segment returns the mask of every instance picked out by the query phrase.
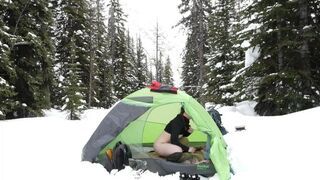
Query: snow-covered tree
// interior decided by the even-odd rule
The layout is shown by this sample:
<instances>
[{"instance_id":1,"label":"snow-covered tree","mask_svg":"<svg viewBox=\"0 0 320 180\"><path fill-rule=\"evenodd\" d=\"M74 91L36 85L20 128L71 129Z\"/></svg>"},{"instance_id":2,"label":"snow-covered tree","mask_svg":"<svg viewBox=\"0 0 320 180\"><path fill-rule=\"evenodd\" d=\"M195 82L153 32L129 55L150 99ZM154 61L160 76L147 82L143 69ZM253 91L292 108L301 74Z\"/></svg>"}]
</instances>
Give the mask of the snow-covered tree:
<instances>
[{"instance_id":1,"label":"snow-covered tree","mask_svg":"<svg viewBox=\"0 0 320 180\"><path fill-rule=\"evenodd\" d=\"M32 1L24 0L18 1L6 1L7 6L3 15L2 19L8 33L12 35L12 40L10 48L10 59L13 64L16 75L15 82L13 84L17 93L14 98L18 104L16 108L12 110L12 117L16 117L37 116L42 114L42 109L50 107L50 94L49 87L51 86L52 72L52 61L53 55L52 42L50 38L49 30L52 22L52 15L48 8L49 4L47 0Z\"/></svg>"},{"instance_id":2,"label":"snow-covered tree","mask_svg":"<svg viewBox=\"0 0 320 180\"><path fill-rule=\"evenodd\" d=\"M97 21L97 4L93 1L89 1L89 13L88 11L89 19L90 29L88 32L89 41L88 41L90 49L89 58L89 73L88 92L87 104L88 102L88 109L89 107L90 109L93 104L97 104L97 100L96 95L97 95L95 85L96 87L96 82L95 75L96 77L96 72L98 68L96 56L98 50L97 43L98 22Z\"/></svg>"},{"instance_id":3,"label":"snow-covered tree","mask_svg":"<svg viewBox=\"0 0 320 180\"><path fill-rule=\"evenodd\" d=\"M90 7L89 12L89 22L90 26L89 33L90 55L89 75L88 102L88 107L95 106L101 106L107 108L109 108L114 102L113 94L112 90L112 86L110 86L112 80L109 71L112 65L108 62L108 47L107 32L107 28L105 24L106 19L103 13L105 10L105 5L104 1L100 0L89 0Z\"/></svg>"},{"instance_id":4,"label":"snow-covered tree","mask_svg":"<svg viewBox=\"0 0 320 180\"><path fill-rule=\"evenodd\" d=\"M208 17L212 9L211 0L182 0L179 6L180 12L184 16L179 23L184 25L188 30L188 37L183 60L183 68L182 77L184 89L193 96L200 99L198 100L202 103L204 103L204 91L203 86L205 83L206 68L205 65L207 61L205 56L206 52L206 42L208 30Z\"/></svg>"},{"instance_id":5,"label":"snow-covered tree","mask_svg":"<svg viewBox=\"0 0 320 180\"><path fill-rule=\"evenodd\" d=\"M83 92L81 88L83 88L83 84L81 80L81 67L80 63L76 61L78 55L76 53L76 48L75 41L73 37L72 36L69 44L67 44L67 47L70 51L70 55L68 58L68 64L64 67L68 67L67 70L64 81L63 82L63 87L65 90L65 95L62 99L64 103L62 109L67 111L69 112L68 119L72 120L76 120L80 119L80 114L83 109L84 109L84 105L86 102L84 101Z\"/></svg>"},{"instance_id":6,"label":"snow-covered tree","mask_svg":"<svg viewBox=\"0 0 320 180\"><path fill-rule=\"evenodd\" d=\"M87 102L89 94L90 72L90 39L89 32L90 28L89 19L88 12L89 14L89 8L86 0L76 1L72 0L70 1L59 1L58 5L59 11L57 14L57 19L55 35L57 40L55 61L56 75L59 78L57 87L60 89L56 91L62 94L56 94L58 102L56 103L61 103L60 106L63 106L63 101L60 101L61 98L66 96L66 87L62 85L70 70L71 51L70 46L71 42L71 38L74 38L75 54L75 58L73 63L77 64L81 70L78 72L81 78L82 94L85 94L83 101Z\"/></svg>"},{"instance_id":7,"label":"snow-covered tree","mask_svg":"<svg viewBox=\"0 0 320 180\"><path fill-rule=\"evenodd\" d=\"M11 35L7 33L8 27L4 25L3 18L3 16L8 4L6 3L1 3L0 6L0 61L0 120L5 119L7 118L7 114L11 112L15 105L14 96L16 95L13 84L15 82L16 74L14 70L14 68L12 60L10 57L10 52L11 40L9 40L13 37Z\"/></svg>"},{"instance_id":8,"label":"snow-covered tree","mask_svg":"<svg viewBox=\"0 0 320 180\"><path fill-rule=\"evenodd\" d=\"M137 88L139 89L144 88L148 81L148 66L146 62L146 58L147 58L143 48L142 41L140 37L137 39L136 52L136 70L137 76L136 74L138 81L138 86Z\"/></svg>"},{"instance_id":9,"label":"snow-covered tree","mask_svg":"<svg viewBox=\"0 0 320 180\"><path fill-rule=\"evenodd\" d=\"M128 58L129 65L130 65L127 70L128 71L127 73L131 76L129 76L131 80L130 81L131 92L135 91L139 89L139 82L140 84L138 77L137 57L135 49L136 49L134 40L131 36L129 30L127 30L126 45L127 43L126 53L127 53L126 57Z\"/></svg>"},{"instance_id":10,"label":"snow-covered tree","mask_svg":"<svg viewBox=\"0 0 320 180\"><path fill-rule=\"evenodd\" d=\"M108 45L109 55L110 61L112 65L112 72L114 93L117 98L121 99L131 92L133 91L132 84L133 79L133 75L131 74L132 70L132 65L129 61L129 57L127 55L127 51L125 29L124 25L125 21L125 16L121 6L118 0L110 0L109 5L108 31Z\"/></svg>"},{"instance_id":11,"label":"snow-covered tree","mask_svg":"<svg viewBox=\"0 0 320 180\"><path fill-rule=\"evenodd\" d=\"M314 59L319 59L319 57L314 57L313 51L319 47L312 46L319 43L319 37L316 32L319 28L314 19L316 13L312 13L314 10L314 3L319 4L319 2L302 0L294 1L286 1L275 0L271 1L255 1L245 10L250 24L258 24L258 28L248 31L248 40L250 40L251 46L260 48L260 57L247 71L246 77L257 79L259 83L257 89L257 103L255 110L261 115L275 115L284 114L310 108L319 104L319 86L312 73L317 71L312 71L311 62L315 62Z\"/></svg>"},{"instance_id":12,"label":"snow-covered tree","mask_svg":"<svg viewBox=\"0 0 320 180\"><path fill-rule=\"evenodd\" d=\"M220 104L232 105L235 99L238 94L238 90L235 85L233 81L231 81L241 67L243 67L244 57L244 52L240 47L237 42L236 34L240 31L239 18L239 14L236 8L236 0L216 0L214 6L214 12L210 15L209 26L209 34L208 36L209 52L207 53L209 70L207 76L207 86L206 99L210 101L215 103Z\"/></svg>"},{"instance_id":13,"label":"snow-covered tree","mask_svg":"<svg viewBox=\"0 0 320 180\"><path fill-rule=\"evenodd\" d=\"M308 46L309 50L308 55L310 58L311 77L315 83L315 87L318 87L318 95L319 97L320 77L320 26L319 28L320 20L320 4L318 0L310 0L308 1L307 2L307 19L307 25L302 28L303 32L303 37L309 38L308 39ZM318 104L314 104L315 107ZM306 3L305 1L302 2ZM309 22L310 25L308 25Z\"/></svg>"},{"instance_id":14,"label":"snow-covered tree","mask_svg":"<svg viewBox=\"0 0 320 180\"><path fill-rule=\"evenodd\" d=\"M183 63L182 67L183 71L182 72L183 88L186 92L194 97L199 97L199 93L198 89L200 88L197 83L199 79L198 72L198 67L195 63L195 60L197 55L196 48L194 48L193 44L194 44L193 40L191 37L187 37L186 45L183 56Z\"/></svg>"},{"instance_id":15,"label":"snow-covered tree","mask_svg":"<svg viewBox=\"0 0 320 180\"><path fill-rule=\"evenodd\" d=\"M163 81L161 82L167 85L174 85L173 74L171 66L171 61L169 57L170 56L168 56L165 63L164 68Z\"/></svg>"},{"instance_id":16,"label":"snow-covered tree","mask_svg":"<svg viewBox=\"0 0 320 180\"><path fill-rule=\"evenodd\" d=\"M108 49L107 28L105 24L106 17L102 14L105 10L105 5L103 1L99 0L93 0L92 4L96 4L93 7L93 11L95 15L91 22L93 37L92 43L95 44L95 51L94 58L97 65L92 74L92 81L95 85L93 87L94 94L93 92L92 96L92 105L107 108L111 107L111 106L115 101L112 83L112 66L111 62L108 57Z\"/></svg>"}]
</instances>

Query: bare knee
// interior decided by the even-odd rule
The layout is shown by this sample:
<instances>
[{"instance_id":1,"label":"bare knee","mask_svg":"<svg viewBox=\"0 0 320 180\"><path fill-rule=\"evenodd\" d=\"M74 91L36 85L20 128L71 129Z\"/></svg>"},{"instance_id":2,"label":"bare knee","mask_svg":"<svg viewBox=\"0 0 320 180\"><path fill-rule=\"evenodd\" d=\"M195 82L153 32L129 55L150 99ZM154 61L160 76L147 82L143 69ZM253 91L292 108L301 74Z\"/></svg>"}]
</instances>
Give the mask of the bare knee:
<instances>
[{"instance_id":1,"label":"bare knee","mask_svg":"<svg viewBox=\"0 0 320 180\"><path fill-rule=\"evenodd\" d=\"M171 148L171 149L173 153L176 152L183 152L182 148L176 145L173 145Z\"/></svg>"}]
</instances>

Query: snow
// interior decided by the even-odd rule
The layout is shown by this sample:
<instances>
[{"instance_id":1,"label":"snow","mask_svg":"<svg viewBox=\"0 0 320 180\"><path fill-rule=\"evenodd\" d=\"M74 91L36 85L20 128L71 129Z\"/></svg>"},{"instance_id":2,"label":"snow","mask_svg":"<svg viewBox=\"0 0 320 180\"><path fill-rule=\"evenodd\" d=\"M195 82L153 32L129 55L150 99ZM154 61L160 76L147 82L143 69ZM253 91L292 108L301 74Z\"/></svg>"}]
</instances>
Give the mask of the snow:
<instances>
[{"instance_id":1,"label":"snow","mask_svg":"<svg viewBox=\"0 0 320 180\"><path fill-rule=\"evenodd\" d=\"M6 31L8 31L10 28L9 27L4 25L4 26L1 27Z\"/></svg>"},{"instance_id":2,"label":"snow","mask_svg":"<svg viewBox=\"0 0 320 180\"><path fill-rule=\"evenodd\" d=\"M250 116L245 116L236 112L232 113L230 112L224 113L223 118L229 119L237 119L239 125L245 125L247 130L243 132L234 132L227 135L226 140L231 148L231 157L234 158L232 163L238 171L237 175L243 179L319 179L319 175L316 173L320 157L318 153L320 149L317 138L319 135L318 131L319 123L316 117L320 115L320 107L308 110L283 116L268 117ZM228 127L232 129L232 125L225 122ZM238 138L234 138L236 133Z\"/></svg>"},{"instance_id":3,"label":"snow","mask_svg":"<svg viewBox=\"0 0 320 180\"><path fill-rule=\"evenodd\" d=\"M35 38L39 37L31 32L27 32L29 33L26 35L33 37L31 38Z\"/></svg>"},{"instance_id":4,"label":"snow","mask_svg":"<svg viewBox=\"0 0 320 180\"><path fill-rule=\"evenodd\" d=\"M239 45L243 48L247 48L250 47L250 42L246 40L244 42L243 41L241 45Z\"/></svg>"},{"instance_id":5,"label":"snow","mask_svg":"<svg viewBox=\"0 0 320 180\"><path fill-rule=\"evenodd\" d=\"M258 47L251 47L245 51L245 67L248 67L257 60L260 55L260 51L259 53L260 48Z\"/></svg>"},{"instance_id":6,"label":"snow","mask_svg":"<svg viewBox=\"0 0 320 180\"><path fill-rule=\"evenodd\" d=\"M256 23L253 23L249 24L249 26L241 31L240 30L239 34L253 30L256 30L260 28L261 26L261 24ZM256 14L252 15L254 17L257 15L254 15ZM244 23L243 21L242 23Z\"/></svg>"},{"instance_id":7,"label":"snow","mask_svg":"<svg viewBox=\"0 0 320 180\"><path fill-rule=\"evenodd\" d=\"M315 18L316 15L313 13L312 12L310 16L313 18Z\"/></svg>"},{"instance_id":8,"label":"snow","mask_svg":"<svg viewBox=\"0 0 320 180\"><path fill-rule=\"evenodd\" d=\"M6 80L4 80L1 76L0 78L0 85L4 84L8 84L6 82Z\"/></svg>"},{"instance_id":9,"label":"snow","mask_svg":"<svg viewBox=\"0 0 320 180\"><path fill-rule=\"evenodd\" d=\"M222 62L217 62L219 63L216 63L215 67L217 68L221 68L223 66Z\"/></svg>"},{"instance_id":10,"label":"snow","mask_svg":"<svg viewBox=\"0 0 320 180\"><path fill-rule=\"evenodd\" d=\"M307 30L312 28L312 26L310 25L306 25L308 26L304 26L303 29L303 30Z\"/></svg>"},{"instance_id":11,"label":"snow","mask_svg":"<svg viewBox=\"0 0 320 180\"><path fill-rule=\"evenodd\" d=\"M114 170L110 174L100 165L87 162L81 162L81 152L84 145L100 122L110 110L104 109L93 109L85 111L79 121L66 120L67 113L52 109L45 112L45 117L33 118L26 118L4 121L0 121L0 180L26 179L41 180L71 179L84 180L92 179L96 180L113 179L178 179L178 173L161 177L156 173L135 171L128 167L118 172ZM225 137L228 147L230 161L235 172L231 179L236 180L287 179L292 180L319 179L318 166L320 159L320 148L318 139L320 135L319 126L320 107L282 116L262 117L257 115L253 110L255 102L245 101L231 106L219 107L218 111L222 114L222 121L229 133ZM235 127L244 126L246 130L236 132ZM213 176L210 180L217 180L218 176Z\"/></svg>"}]
</instances>

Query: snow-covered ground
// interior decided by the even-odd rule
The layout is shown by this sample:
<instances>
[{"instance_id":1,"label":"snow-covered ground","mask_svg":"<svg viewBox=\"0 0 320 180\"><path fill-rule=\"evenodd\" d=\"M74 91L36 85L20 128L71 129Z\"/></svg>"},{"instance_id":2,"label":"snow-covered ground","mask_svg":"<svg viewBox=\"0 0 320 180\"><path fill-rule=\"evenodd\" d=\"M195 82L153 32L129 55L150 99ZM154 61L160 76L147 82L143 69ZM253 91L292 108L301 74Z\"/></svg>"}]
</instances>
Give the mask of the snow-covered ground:
<instances>
[{"instance_id":1,"label":"snow-covered ground","mask_svg":"<svg viewBox=\"0 0 320 180\"><path fill-rule=\"evenodd\" d=\"M86 180L91 179L95 180L116 179L179 179L178 173L162 177L148 171L143 173L135 171L128 167L120 172L114 171L108 173L101 165L80 161L82 148L89 138L99 123L109 110L93 109L85 111L80 121L65 120L66 114L55 110L46 111L46 117L38 118L28 118L5 121L0 121L0 180L15 180L19 179L46 180L69 179ZM320 150L318 137L320 137L320 107L307 110L283 116L267 117L256 116L253 110L254 103L244 102L231 107L224 107L217 109L223 114L222 120L229 133L225 137L229 146L230 158L235 174L231 180L284 179L320 179L318 171L318 165L320 161ZM234 131L237 126L245 126L246 130L242 131ZM211 178L211 180L217 180L217 176Z\"/></svg>"}]
</instances>

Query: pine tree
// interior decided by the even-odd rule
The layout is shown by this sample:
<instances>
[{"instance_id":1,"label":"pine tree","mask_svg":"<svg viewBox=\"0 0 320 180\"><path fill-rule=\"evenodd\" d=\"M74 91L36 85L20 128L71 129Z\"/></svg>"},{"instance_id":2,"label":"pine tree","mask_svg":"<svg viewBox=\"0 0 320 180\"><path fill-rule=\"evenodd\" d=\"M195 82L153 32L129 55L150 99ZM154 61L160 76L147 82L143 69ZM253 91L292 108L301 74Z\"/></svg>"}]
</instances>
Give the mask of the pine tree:
<instances>
[{"instance_id":1,"label":"pine tree","mask_svg":"<svg viewBox=\"0 0 320 180\"><path fill-rule=\"evenodd\" d=\"M134 41L130 34L130 32L131 31L127 30L126 42L127 48L126 46L127 51L125 52L127 52L127 56L130 62L135 62L136 60L136 56L135 52L136 53L134 49L135 49Z\"/></svg>"},{"instance_id":2,"label":"pine tree","mask_svg":"<svg viewBox=\"0 0 320 180\"><path fill-rule=\"evenodd\" d=\"M15 105L14 98L16 94L13 85L14 81L15 83L16 74L14 70L13 64L10 58L10 52L11 40L9 40L13 37L11 35L7 33L8 27L4 26L3 17L4 13L9 5L5 2L4 2L0 4L0 57L0 120L8 118L7 117L7 113L11 112Z\"/></svg>"},{"instance_id":3,"label":"pine tree","mask_svg":"<svg viewBox=\"0 0 320 180\"><path fill-rule=\"evenodd\" d=\"M51 12L47 8L49 4L47 0L42 0L34 2L23 0L18 1L14 1L8 4L3 17L3 22L8 28L8 33L15 37L11 45L11 51L10 58L14 65L17 77L14 84L16 93L15 100L19 103L16 109L11 112L10 118L16 117L37 116L42 114L42 109L50 107L50 93L49 88L51 84L52 74L52 43L48 33L52 20Z\"/></svg>"},{"instance_id":4,"label":"pine tree","mask_svg":"<svg viewBox=\"0 0 320 180\"><path fill-rule=\"evenodd\" d=\"M126 51L127 55L125 56L128 58L129 66L127 70L127 73L129 74L130 82L129 80L131 92L135 91L139 89L139 84L137 68L137 58L135 49L135 45L134 40L130 35L129 29L127 32L126 43L127 44Z\"/></svg>"},{"instance_id":5,"label":"pine tree","mask_svg":"<svg viewBox=\"0 0 320 180\"><path fill-rule=\"evenodd\" d=\"M93 103L93 105L100 107L108 108L112 106L115 101L112 83L112 66L111 61L108 60L108 46L107 32L107 28L104 22L106 19L103 13L105 9L103 1L99 0L95 0L95 5L96 3L95 10L96 16L94 20L96 29L94 33L95 35L94 43L96 43L96 50L95 57L97 64L96 74L96 78L94 78L96 86L95 87L97 93L95 97L97 98Z\"/></svg>"},{"instance_id":6,"label":"pine tree","mask_svg":"<svg viewBox=\"0 0 320 180\"><path fill-rule=\"evenodd\" d=\"M108 33L109 56L111 64L113 65L112 73L113 79L113 85L114 91L116 98L121 99L129 93L133 91L132 84L132 75L131 73L132 67L127 56L127 51L125 31L124 25L125 21L124 13L119 3L119 0L111 0L109 6Z\"/></svg>"},{"instance_id":7,"label":"pine tree","mask_svg":"<svg viewBox=\"0 0 320 180\"><path fill-rule=\"evenodd\" d=\"M193 96L200 99L198 100L204 105L204 98L203 93L204 91L203 86L205 82L206 70L205 65L207 61L205 57L206 51L206 43L208 28L208 16L211 12L212 8L211 1L209 0L182 0L179 6L180 12L182 14L188 14L179 22L189 29L185 56L183 60L184 67L182 75L183 79L183 86L185 86L185 90ZM189 68L192 66L196 66L197 67ZM194 77L190 77L191 74ZM190 72L188 71L193 70Z\"/></svg>"},{"instance_id":8,"label":"pine tree","mask_svg":"<svg viewBox=\"0 0 320 180\"><path fill-rule=\"evenodd\" d=\"M198 73L198 67L195 63L194 60L196 59L197 55L196 49L194 47L194 43L192 38L188 37L186 42L186 46L184 51L183 60L182 70L183 69L182 73L183 89L183 90L194 97L199 97L199 93L198 89L200 88L197 83L199 79Z\"/></svg>"},{"instance_id":9,"label":"pine tree","mask_svg":"<svg viewBox=\"0 0 320 180\"><path fill-rule=\"evenodd\" d=\"M66 110L69 112L68 119L72 120L76 120L80 119L80 114L84 107L85 101L83 100L83 96L81 88L82 83L80 74L81 74L81 67L80 63L76 61L77 58L75 41L73 37L72 37L69 44L66 46L68 47L70 51L69 62L66 66L68 70L66 74L65 78L63 82L63 87L65 90L65 96L63 97L64 105L61 109Z\"/></svg>"},{"instance_id":10,"label":"pine tree","mask_svg":"<svg viewBox=\"0 0 320 180\"><path fill-rule=\"evenodd\" d=\"M136 50L136 70L137 75L136 75L138 80L138 84L137 88L139 89L144 88L148 81L148 66L146 62L146 58L147 58L144 51L142 43L140 36L137 41Z\"/></svg>"},{"instance_id":11,"label":"pine tree","mask_svg":"<svg viewBox=\"0 0 320 180\"><path fill-rule=\"evenodd\" d=\"M96 79L94 78L96 74L97 68L97 63L96 54L98 49L96 39L98 26L97 25L97 8L94 6L96 5L95 1L89 1L90 6L89 9L89 13L88 11L89 18L90 30L88 31L89 41L90 52L89 55L89 73L88 92L88 108L91 108L92 104L97 104L96 100L96 94L97 94L95 90L96 83Z\"/></svg>"},{"instance_id":12,"label":"pine tree","mask_svg":"<svg viewBox=\"0 0 320 180\"><path fill-rule=\"evenodd\" d=\"M206 99L215 103L220 104L232 105L237 95L238 91L236 88L232 79L236 74L239 69L243 66L244 54L237 44L236 34L240 31L238 14L236 11L236 4L235 0L219 0L215 2L214 11L210 16L209 27L209 36L208 40L210 49L207 56L208 56L209 68L207 88Z\"/></svg>"},{"instance_id":13,"label":"pine tree","mask_svg":"<svg viewBox=\"0 0 320 180\"><path fill-rule=\"evenodd\" d=\"M0 75L0 94L1 92L0 99L0 120L5 119L6 119L7 115L8 112L12 112L11 111L15 106L15 102L13 101L13 97L14 97L16 93L15 92L13 86L10 85L8 81L7 81L2 77Z\"/></svg>"},{"instance_id":14,"label":"pine tree","mask_svg":"<svg viewBox=\"0 0 320 180\"><path fill-rule=\"evenodd\" d=\"M169 56L168 56L166 60L166 62L164 68L163 83L169 85L174 85L173 74L171 67L171 62Z\"/></svg>"},{"instance_id":15,"label":"pine tree","mask_svg":"<svg viewBox=\"0 0 320 180\"><path fill-rule=\"evenodd\" d=\"M312 78L314 82L314 86L312 88L316 91L318 96L320 95L320 90L319 92L320 84L320 57L320 25L319 27L320 19L320 4L318 0L309 0L308 3L308 10L309 14L308 19L308 23L310 23L310 26L304 26L307 28L302 28L304 31L303 35L304 37L308 37L309 41L309 49L310 65L311 71L310 69L311 74L311 78ZM317 106L317 105L316 101L313 106Z\"/></svg>"},{"instance_id":16,"label":"pine tree","mask_svg":"<svg viewBox=\"0 0 320 180\"><path fill-rule=\"evenodd\" d=\"M86 0L80 1L63 1L59 2L58 7L62 10L58 12L56 32L57 42L55 62L56 70L56 76L59 77L59 83L57 87L60 88L56 91L62 94L57 94L57 98L61 98L66 96L66 91L65 86L61 86L70 71L70 63L71 49L69 48L71 43L71 38L74 38L75 52L75 58L73 63L80 64L78 68L82 69L78 72L81 78L82 86L81 90L81 94L86 94L81 101L85 101L88 102L89 95L90 71L90 40L89 33L90 27L88 16L89 9ZM59 104L61 106L64 104ZM62 103L64 102L59 100Z\"/></svg>"},{"instance_id":17,"label":"pine tree","mask_svg":"<svg viewBox=\"0 0 320 180\"><path fill-rule=\"evenodd\" d=\"M55 0L50 0L51 7L50 5L49 8L52 13L53 19L52 27L50 31L51 36L54 44L53 43L54 48L54 52L53 67L54 65L53 72L54 75L52 81L52 86L50 89L50 94L52 105L53 108L57 108L57 109L61 108L62 104L63 104L62 99L63 94L60 81L62 76L62 72L61 69L62 63L56 58L58 57L57 52L57 48L59 45L59 37L62 30L61 25L61 24L63 24L58 22L62 20L62 17L61 19L62 13L59 2Z\"/></svg>"},{"instance_id":18,"label":"pine tree","mask_svg":"<svg viewBox=\"0 0 320 180\"><path fill-rule=\"evenodd\" d=\"M254 34L250 44L254 47L257 46L260 48L260 56L256 62L247 70L247 76L253 78L258 79L259 83L257 89L257 99L258 103L254 109L261 115L276 115L294 112L312 107L319 104L319 87L316 82L312 77L311 72L311 42L317 42L315 31L310 31L309 28L316 30L317 26L311 21L312 17L310 9L312 6L310 1L255 1L246 11L249 16L256 18L250 19L249 23L255 23L260 25L258 30L248 31Z\"/></svg>"},{"instance_id":19,"label":"pine tree","mask_svg":"<svg viewBox=\"0 0 320 180\"><path fill-rule=\"evenodd\" d=\"M147 78L146 82L152 83L151 82L155 79L156 79L154 76L153 72L152 71L152 64L150 59L149 61L147 56L146 59L146 68L148 69L147 72Z\"/></svg>"}]
</instances>

